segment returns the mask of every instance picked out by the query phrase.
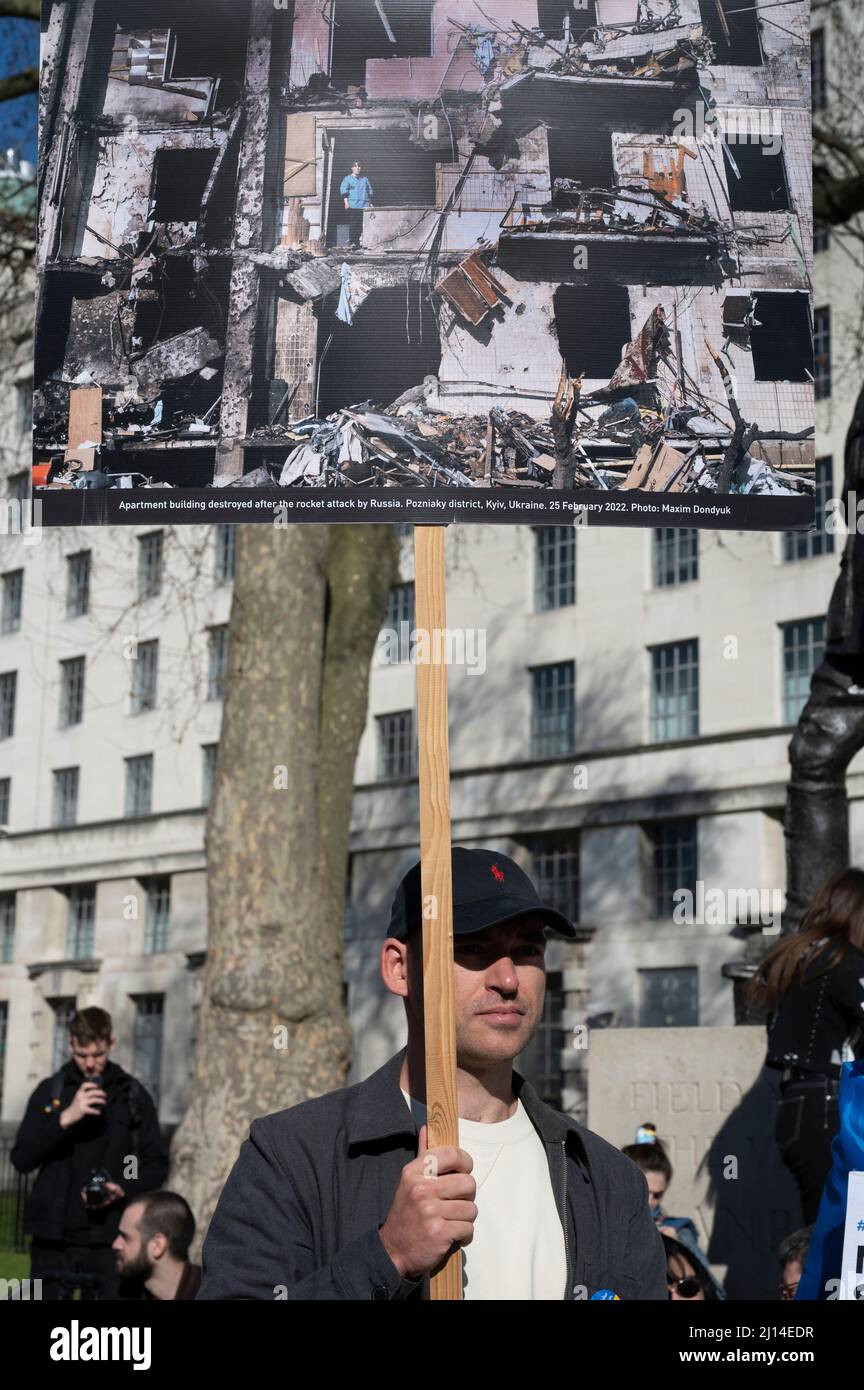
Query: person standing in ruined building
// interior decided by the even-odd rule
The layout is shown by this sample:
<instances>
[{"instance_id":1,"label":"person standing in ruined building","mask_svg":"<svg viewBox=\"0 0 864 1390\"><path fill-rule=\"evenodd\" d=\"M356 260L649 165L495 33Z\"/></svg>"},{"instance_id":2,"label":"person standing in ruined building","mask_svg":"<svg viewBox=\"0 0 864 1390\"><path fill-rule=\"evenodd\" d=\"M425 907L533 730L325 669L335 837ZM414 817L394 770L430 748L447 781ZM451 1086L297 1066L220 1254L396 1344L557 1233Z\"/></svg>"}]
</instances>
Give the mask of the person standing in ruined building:
<instances>
[{"instance_id":1,"label":"person standing in ruined building","mask_svg":"<svg viewBox=\"0 0 864 1390\"><path fill-rule=\"evenodd\" d=\"M362 240L364 210L373 206L373 190L370 182L363 172L362 164L355 160L351 168L351 173L343 178L340 187L340 193L349 216L349 244L358 246Z\"/></svg>"}]
</instances>

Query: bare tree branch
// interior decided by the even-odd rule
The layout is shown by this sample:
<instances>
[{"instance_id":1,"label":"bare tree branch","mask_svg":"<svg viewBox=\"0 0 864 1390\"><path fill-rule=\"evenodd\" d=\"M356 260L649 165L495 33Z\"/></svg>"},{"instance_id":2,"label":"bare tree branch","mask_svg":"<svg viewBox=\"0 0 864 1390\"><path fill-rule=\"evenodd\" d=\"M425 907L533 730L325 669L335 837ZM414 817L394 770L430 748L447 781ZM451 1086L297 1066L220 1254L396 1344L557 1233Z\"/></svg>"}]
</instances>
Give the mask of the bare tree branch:
<instances>
[{"instance_id":1,"label":"bare tree branch","mask_svg":"<svg viewBox=\"0 0 864 1390\"><path fill-rule=\"evenodd\" d=\"M864 176L864 155L857 145L834 129L829 130L824 125L813 123L813 130L814 142L844 155L849 161L858 174Z\"/></svg>"},{"instance_id":2,"label":"bare tree branch","mask_svg":"<svg viewBox=\"0 0 864 1390\"><path fill-rule=\"evenodd\" d=\"M860 212L864 211L864 175L846 178L832 176L824 166L816 165L814 169L813 188L813 210L815 219L834 226L843 224Z\"/></svg>"}]
</instances>

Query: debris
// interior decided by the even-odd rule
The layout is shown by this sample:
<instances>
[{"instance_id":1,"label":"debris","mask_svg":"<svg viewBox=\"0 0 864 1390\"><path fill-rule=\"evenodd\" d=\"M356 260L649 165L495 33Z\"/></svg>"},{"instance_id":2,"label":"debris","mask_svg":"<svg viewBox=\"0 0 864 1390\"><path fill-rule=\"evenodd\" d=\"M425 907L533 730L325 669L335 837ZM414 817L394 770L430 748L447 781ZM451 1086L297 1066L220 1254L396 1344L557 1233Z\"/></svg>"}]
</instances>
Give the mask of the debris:
<instances>
[{"instance_id":1,"label":"debris","mask_svg":"<svg viewBox=\"0 0 864 1390\"><path fill-rule=\"evenodd\" d=\"M75 389L70 392L69 409L68 446L71 451L82 447L89 450L99 447L102 439L102 390L98 386L84 389Z\"/></svg>"},{"instance_id":2,"label":"debris","mask_svg":"<svg viewBox=\"0 0 864 1390\"><path fill-rule=\"evenodd\" d=\"M272 473L265 465L261 465L238 477L217 478L214 483L214 487L244 487L248 488L271 487L275 485L275 480Z\"/></svg>"},{"instance_id":3,"label":"debris","mask_svg":"<svg viewBox=\"0 0 864 1390\"><path fill-rule=\"evenodd\" d=\"M657 149L646 147L643 153L643 175L650 190L668 199L681 198L684 179L683 170L685 158L697 159L696 152L682 144L678 144L671 167L655 167L654 160L658 155Z\"/></svg>"},{"instance_id":4,"label":"debris","mask_svg":"<svg viewBox=\"0 0 864 1390\"><path fill-rule=\"evenodd\" d=\"M749 292L738 292L725 295L723 306L723 329L726 343L730 342L745 350L750 350L750 335L752 328L758 326L755 314L755 296Z\"/></svg>"},{"instance_id":5,"label":"debris","mask_svg":"<svg viewBox=\"0 0 864 1390\"><path fill-rule=\"evenodd\" d=\"M439 379L434 374L427 374L422 383L403 392L392 402L389 408L394 411L409 405L422 403L439 391ZM426 433L428 426L418 425L421 433Z\"/></svg>"},{"instance_id":6,"label":"debris","mask_svg":"<svg viewBox=\"0 0 864 1390\"><path fill-rule=\"evenodd\" d=\"M397 39L392 29L383 7L382 0L374 0L374 7L385 29L388 39L394 46L397 45Z\"/></svg>"},{"instance_id":7,"label":"debris","mask_svg":"<svg viewBox=\"0 0 864 1390\"><path fill-rule=\"evenodd\" d=\"M316 259L310 257L295 269L284 276L285 282L289 285L305 300L316 300L341 288L342 272L335 262L327 259Z\"/></svg>"},{"instance_id":8,"label":"debris","mask_svg":"<svg viewBox=\"0 0 864 1390\"><path fill-rule=\"evenodd\" d=\"M490 271L478 253L472 253L438 281L434 290L446 297L463 318L475 326L481 323L492 308L509 299L507 290Z\"/></svg>"},{"instance_id":9,"label":"debris","mask_svg":"<svg viewBox=\"0 0 864 1390\"><path fill-rule=\"evenodd\" d=\"M158 395L162 384L182 377L199 369L221 353L220 344L202 327L197 327L157 343L139 359L132 364L132 370L141 392L146 396Z\"/></svg>"},{"instance_id":10,"label":"debris","mask_svg":"<svg viewBox=\"0 0 864 1390\"><path fill-rule=\"evenodd\" d=\"M621 362L610 379L608 386L593 394L592 400L608 399L611 393L622 389L643 385L656 379L658 360L671 360L672 350L666 323L665 311L659 303L654 308L637 336L625 349Z\"/></svg>"},{"instance_id":11,"label":"debris","mask_svg":"<svg viewBox=\"0 0 864 1390\"><path fill-rule=\"evenodd\" d=\"M642 446L630 471L620 486L621 490L638 489L650 492L685 491L686 467L695 456L697 445L686 454L661 441L654 447L647 444Z\"/></svg>"}]
</instances>

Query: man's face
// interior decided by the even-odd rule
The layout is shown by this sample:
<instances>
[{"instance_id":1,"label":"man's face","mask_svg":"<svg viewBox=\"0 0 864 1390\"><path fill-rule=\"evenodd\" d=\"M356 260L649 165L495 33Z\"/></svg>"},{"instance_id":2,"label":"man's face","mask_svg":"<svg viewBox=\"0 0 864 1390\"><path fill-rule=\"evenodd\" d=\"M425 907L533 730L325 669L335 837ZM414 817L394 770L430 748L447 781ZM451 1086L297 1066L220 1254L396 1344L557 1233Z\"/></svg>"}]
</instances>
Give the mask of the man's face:
<instances>
[{"instance_id":1,"label":"man's face","mask_svg":"<svg viewBox=\"0 0 864 1390\"><path fill-rule=\"evenodd\" d=\"M80 1072L87 1078L94 1078L100 1076L104 1071L108 1061L111 1048L117 1040L113 1036L110 1040L87 1043L80 1042L70 1035L70 1045L72 1056Z\"/></svg>"},{"instance_id":2,"label":"man's face","mask_svg":"<svg viewBox=\"0 0 864 1390\"><path fill-rule=\"evenodd\" d=\"M545 934L541 917L528 913L515 921L454 939L454 999L457 1060L461 1066L480 1069L515 1058L529 1043L542 1013L545 989ZM408 948L407 971L409 1021L414 1028L422 1027L422 946L419 936L413 936Z\"/></svg>"},{"instance_id":3,"label":"man's face","mask_svg":"<svg viewBox=\"0 0 864 1390\"><path fill-rule=\"evenodd\" d=\"M352 166L352 172L355 177L360 175L362 168L361 164L359 162L355 162Z\"/></svg>"},{"instance_id":4,"label":"man's face","mask_svg":"<svg viewBox=\"0 0 864 1390\"><path fill-rule=\"evenodd\" d=\"M545 990L545 936L542 920L533 914L470 936L457 936L454 941L454 993L457 1055L461 1064L478 1064L512 1060L525 1048L533 1035L542 1014Z\"/></svg>"},{"instance_id":5,"label":"man's face","mask_svg":"<svg viewBox=\"0 0 864 1390\"><path fill-rule=\"evenodd\" d=\"M115 1256L117 1272L123 1279L140 1278L145 1281L152 1274L153 1262L141 1239L139 1224L144 1209L142 1204L133 1202L127 1206L123 1212L118 1230L118 1234L112 1245Z\"/></svg>"}]
</instances>

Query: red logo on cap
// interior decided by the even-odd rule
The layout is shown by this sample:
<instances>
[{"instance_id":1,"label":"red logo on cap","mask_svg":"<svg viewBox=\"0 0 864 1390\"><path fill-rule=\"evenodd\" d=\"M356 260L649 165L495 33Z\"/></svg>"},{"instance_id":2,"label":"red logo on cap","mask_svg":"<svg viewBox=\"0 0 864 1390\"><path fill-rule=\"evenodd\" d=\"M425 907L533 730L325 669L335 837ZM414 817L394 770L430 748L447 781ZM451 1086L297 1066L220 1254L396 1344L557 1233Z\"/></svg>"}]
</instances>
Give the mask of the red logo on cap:
<instances>
[{"instance_id":1,"label":"red logo on cap","mask_svg":"<svg viewBox=\"0 0 864 1390\"><path fill-rule=\"evenodd\" d=\"M498 882L503 882L505 877L503 871L499 868L497 864L493 864L489 870Z\"/></svg>"}]
</instances>

